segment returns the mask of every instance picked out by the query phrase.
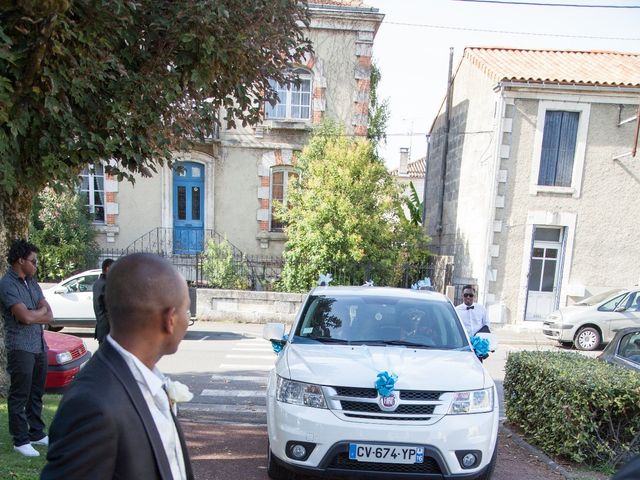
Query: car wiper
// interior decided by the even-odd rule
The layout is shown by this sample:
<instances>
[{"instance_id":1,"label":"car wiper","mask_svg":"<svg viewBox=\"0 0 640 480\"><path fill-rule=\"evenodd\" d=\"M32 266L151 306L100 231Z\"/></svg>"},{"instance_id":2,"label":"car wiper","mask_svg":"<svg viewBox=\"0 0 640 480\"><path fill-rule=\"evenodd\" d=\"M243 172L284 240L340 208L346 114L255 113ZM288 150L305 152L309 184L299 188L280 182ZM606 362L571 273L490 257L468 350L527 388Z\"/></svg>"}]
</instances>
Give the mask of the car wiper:
<instances>
[{"instance_id":1,"label":"car wiper","mask_svg":"<svg viewBox=\"0 0 640 480\"><path fill-rule=\"evenodd\" d=\"M387 345L396 345L412 347L423 348L436 348L432 345L428 345L421 343L414 342L402 340L384 340L386 341L382 341Z\"/></svg>"},{"instance_id":2,"label":"car wiper","mask_svg":"<svg viewBox=\"0 0 640 480\"><path fill-rule=\"evenodd\" d=\"M306 337L308 338L323 343L333 343L348 344L351 343L347 340L329 337Z\"/></svg>"}]
</instances>

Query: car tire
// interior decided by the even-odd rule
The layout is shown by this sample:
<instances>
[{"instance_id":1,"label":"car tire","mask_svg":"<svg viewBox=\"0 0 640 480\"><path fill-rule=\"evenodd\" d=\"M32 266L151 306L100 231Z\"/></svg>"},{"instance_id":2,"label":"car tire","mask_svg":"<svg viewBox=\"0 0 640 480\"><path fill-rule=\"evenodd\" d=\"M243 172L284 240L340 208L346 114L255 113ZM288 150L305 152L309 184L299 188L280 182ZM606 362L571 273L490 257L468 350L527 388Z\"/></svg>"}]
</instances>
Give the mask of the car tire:
<instances>
[{"instance_id":1,"label":"car tire","mask_svg":"<svg viewBox=\"0 0 640 480\"><path fill-rule=\"evenodd\" d=\"M57 332L61 331L64 327L60 326L54 326L47 324L45 328L50 331Z\"/></svg>"},{"instance_id":2,"label":"car tire","mask_svg":"<svg viewBox=\"0 0 640 480\"><path fill-rule=\"evenodd\" d=\"M574 340L574 344L578 350L587 351L591 351L597 349L600 345L602 341L601 335L598 330L592 327L583 327L578 330Z\"/></svg>"},{"instance_id":3,"label":"car tire","mask_svg":"<svg viewBox=\"0 0 640 480\"><path fill-rule=\"evenodd\" d=\"M493 474L497 461L497 456L498 446L496 441L491 459L489 463L481 474L473 480L490 480Z\"/></svg>"},{"instance_id":4,"label":"car tire","mask_svg":"<svg viewBox=\"0 0 640 480\"><path fill-rule=\"evenodd\" d=\"M267 473L269 477L273 480L292 480L295 478L290 471L284 468L277 460L270 449L270 445L268 445L268 458Z\"/></svg>"}]
</instances>

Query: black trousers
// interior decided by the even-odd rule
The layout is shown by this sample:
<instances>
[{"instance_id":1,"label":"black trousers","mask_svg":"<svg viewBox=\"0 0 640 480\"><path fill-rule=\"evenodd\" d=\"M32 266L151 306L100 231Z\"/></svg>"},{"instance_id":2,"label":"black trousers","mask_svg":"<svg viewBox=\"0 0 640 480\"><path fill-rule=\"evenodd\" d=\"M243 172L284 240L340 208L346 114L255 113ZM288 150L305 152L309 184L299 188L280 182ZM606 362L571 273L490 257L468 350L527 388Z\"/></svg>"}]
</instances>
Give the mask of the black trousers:
<instances>
[{"instance_id":1,"label":"black trousers","mask_svg":"<svg viewBox=\"0 0 640 480\"><path fill-rule=\"evenodd\" d=\"M45 436L44 429L45 425L42 419L43 396L47 371L47 353L43 352L37 354L19 350L8 350L7 355L7 369L10 376L10 386L7 400L8 408L9 431L13 439L13 445L20 446L41 439Z\"/></svg>"}]
</instances>

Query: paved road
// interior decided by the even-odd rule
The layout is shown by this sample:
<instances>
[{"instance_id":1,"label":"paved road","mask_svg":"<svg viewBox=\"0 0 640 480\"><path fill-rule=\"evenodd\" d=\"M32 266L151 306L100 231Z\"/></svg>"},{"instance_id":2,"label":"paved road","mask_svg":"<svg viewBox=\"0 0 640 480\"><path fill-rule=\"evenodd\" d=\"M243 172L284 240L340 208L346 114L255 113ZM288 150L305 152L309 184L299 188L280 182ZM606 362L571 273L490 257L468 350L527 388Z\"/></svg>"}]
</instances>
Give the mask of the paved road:
<instances>
[{"instance_id":1,"label":"paved road","mask_svg":"<svg viewBox=\"0 0 640 480\"><path fill-rule=\"evenodd\" d=\"M186 434L197 478L206 480L236 478L244 480L267 479L266 468L266 418L264 394L267 374L274 364L276 357L267 341L260 338L262 326L250 324L196 323L188 332L177 355L162 358L159 368L173 378L187 384L195 395L192 401L181 406L179 415ZM500 433L498 462L493 480L542 480L563 478L506 434ZM509 352L522 347L501 344L500 350L484 364L496 380L501 393L505 359ZM95 350L97 345L87 332L82 335L90 350Z\"/></svg>"}]
</instances>

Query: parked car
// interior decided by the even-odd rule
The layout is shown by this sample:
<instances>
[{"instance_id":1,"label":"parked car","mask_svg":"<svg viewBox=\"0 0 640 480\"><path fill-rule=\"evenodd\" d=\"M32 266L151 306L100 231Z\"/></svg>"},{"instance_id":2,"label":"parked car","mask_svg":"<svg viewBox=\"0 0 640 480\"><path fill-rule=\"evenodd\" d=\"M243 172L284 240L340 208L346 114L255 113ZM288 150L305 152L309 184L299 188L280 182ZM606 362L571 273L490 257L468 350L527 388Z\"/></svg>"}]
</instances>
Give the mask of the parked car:
<instances>
[{"instance_id":1,"label":"parked car","mask_svg":"<svg viewBox=\"0 0 640 480\"><path fill-rule=\"evenodd\" d=\"M580 350L595 350L603 344L611 341L616 331L626 327L640 326L640 295L638 286L628 289L613 289L584 299L570 306L562 308L551 313L543 323L543 336L555 340L565 346L573 345Z\"/></svg>"},{"instance_id":2,"label":"parked car","mask_svg":"<svg viewBox=\"0 0 640 480\"><path fill-rule=\"evenodd\" d=\"M498 400L495 384L472 349L470 341L450 301L437 292L364 286L360 287L319 287L312 290L303 304L286 340L284 323L266 324L263 334L280 352L274 369L270 372L267 389L268 475L275 480L289 478L290 472L369 478L419 477L489 479L497 456Z\"/></svg>"},{"instance_id":3,"label":"parked car","mask_svg":"<svg viewBox=\"0 0 640 480\"><path fill-rule=\"evenodd\" d=\"M597 358L608 362L614 364L633 369L640 372L640 325L636 327L627 328L617 331L612 341L606 347L603 351Z\"/></svg>"},{"instance_id":4,"label":"parked car","mask_svg":"<svg viewBox=\"0 0 640 480\"><path fill-rule=\"evenodd\" d=\"M95 314L93 308L93 285L101 273L100 269L86 271L72 276L53 286L43 291L45 297L52 309L54 321L48 328L49 330L58 331L65 327L87 327L94 328L96 323Z\"/></svg>"},{"instance_id":5,"label":"parked car","mask_svg":"<svg viewBox=\"0 0 640 480\"><path fill-rule=\"evenodd\" d=\"M45 389L61 388L69 384L91 357L91 352L87 350L85 344L80 338L70 335L49 331L44 331L44 338L48 348L48 369L45 386Z\"/></svg>"}]
</instances>

